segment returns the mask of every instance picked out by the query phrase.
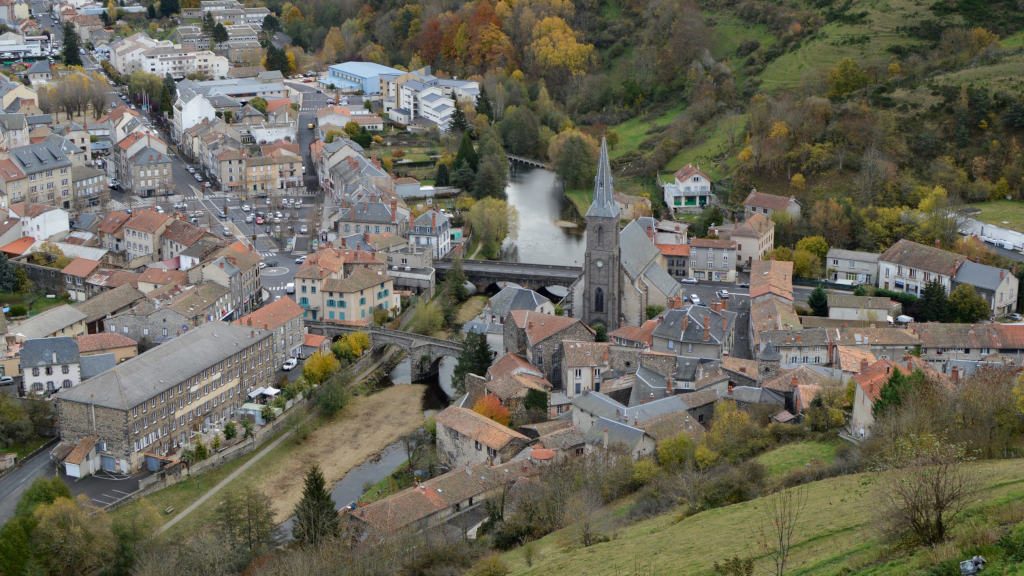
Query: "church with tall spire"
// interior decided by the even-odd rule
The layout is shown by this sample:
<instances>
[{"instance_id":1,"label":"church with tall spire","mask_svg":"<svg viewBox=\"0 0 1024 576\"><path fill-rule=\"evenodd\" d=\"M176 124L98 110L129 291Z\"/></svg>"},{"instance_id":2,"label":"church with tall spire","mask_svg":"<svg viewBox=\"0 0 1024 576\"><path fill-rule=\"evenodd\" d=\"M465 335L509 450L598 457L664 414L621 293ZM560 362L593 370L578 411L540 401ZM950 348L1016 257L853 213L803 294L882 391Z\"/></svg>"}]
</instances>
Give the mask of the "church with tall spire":
<instances>
[{"instance_id":1,"label":"church with tall spire","mask_svg":"<svg viewBox=\"0 0 1024 576\"><path fill-rule=\"evenodd\" d=\"M603 324L610 332L620 326L620 292L619 209L614 198L613 182L606 139L602 138L595 182L593 200L585 216L586 234L586 249L584 265L584 281L582 301L575 304L580 312L576 315L589 325Z\"/></svg>"},{"instance_id":2,"label":"church with tall spire","mask_svg":"<svg viewBox=\"0 0 1024 576\"><path fill-rule=\"evenodd\" d=\"M680 305L682 299L682 287L664 268L660 252L654 241L656 220L649 217L633 220L620 230L620 210L616 201L606 140L602 139L592 202L585 216L586 236L586 250L582 275L572 288L572 314L592 327L600 323L610 332L622 326L640 326L646 319L646 312L649 306L667 308Z\"/></svg>"}]
</instances>

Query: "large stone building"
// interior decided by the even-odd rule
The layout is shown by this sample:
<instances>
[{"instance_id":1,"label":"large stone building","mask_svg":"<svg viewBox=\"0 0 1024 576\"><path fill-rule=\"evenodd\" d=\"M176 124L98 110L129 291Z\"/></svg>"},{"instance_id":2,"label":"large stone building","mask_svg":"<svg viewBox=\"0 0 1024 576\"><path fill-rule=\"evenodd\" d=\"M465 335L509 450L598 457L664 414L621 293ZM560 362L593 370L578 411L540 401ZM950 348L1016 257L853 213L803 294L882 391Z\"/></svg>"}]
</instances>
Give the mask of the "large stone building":
<instances>
[{"instance_id":1,"label":"large stone building","mask_svg":"<svg viewBox=\"0 0 1024 576\"><path fill-rule=\"evenodd\" d=\"M292 298L281 298L237 320L236 324L268 331L273 333L273 345L275 360L279 365L287 359L299 357L304 340L304 334L302 318L304 311Z\"/></svg>"},{"instance_id":2,"label":"large stone building","mask_svg":"<svg viewBox=\"0 0 1024 576\"><path fill-rule=\"evenodd\" d=\"M220 426L235 415L252 389L270 383L274 372L272 334L261 330L217 322L204 325L172 341L125 362L75 387L57 393L57 407L60 439L71 446L91 436L99 437L96 447L103 470L130 473L141 469L150 455L168 455L173 450L189 445L200 435Z\"/></svg>"}]
</instances>

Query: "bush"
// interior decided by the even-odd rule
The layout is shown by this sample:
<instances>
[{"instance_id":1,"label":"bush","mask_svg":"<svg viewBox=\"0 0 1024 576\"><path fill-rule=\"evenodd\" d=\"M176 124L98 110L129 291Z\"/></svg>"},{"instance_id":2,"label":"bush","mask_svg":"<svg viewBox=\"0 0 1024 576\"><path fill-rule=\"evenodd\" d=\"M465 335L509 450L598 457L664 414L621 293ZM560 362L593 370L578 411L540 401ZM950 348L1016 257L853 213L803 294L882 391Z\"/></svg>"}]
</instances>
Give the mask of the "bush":
<instances>
[{"instance_id":1,"label":"bush","mask_svg":"<svg viewBox=\"0 0 1024 576\"><path fill-rule=\"evenodd\" d=\"M237 426L234 421L230 421L225 424L223 432L226 440L232 440L237 434Z\"/></svg>"},{"instance_id":2,"label":"bush","mask_svg":"<svg viewBox=\"0 0 1024 576\"><path fill-rule=\"evenodd\" d=\"M724 464L710 470L700 498L700 507L704 509L713 508L742 502L755 498L759 495L764 483L765 475L765 468L757 462L749 461L738 465L730 465Z\"/></svg>"},{"instance_id":3,"label":"bush","mask_svg":"<svg viewBox=\"0 0 1024 576\"><path fill-rule=\"evenodd\" d=\"M8 315L12 317L19 317L27 315L27 309L24 305L16 304L10 306L9 310Z\"/></svg>"},{"instance_id":4,"label":"bush","mask_svg":"<svg viewBox=\"0 0 1024 576\"><path fill-rule=\"evenodd\" d=\"M499 555L494 554L486 557L476 564L469 573L472 576L505 576L510 573L510 569Z\"/></svg>"},{"instance_id":5,"label":"bush","mask_svg":"<svg viewBox=\"0 0 1024 576\"><path fill-rule=\"evenodd\" d=\"M1002 549L1008 560L1016 562L1020 562L1024 561L1024 521L1013 528L1006 534L999 539L997 543L998 547Z\"/></svg>"}]
</instances>

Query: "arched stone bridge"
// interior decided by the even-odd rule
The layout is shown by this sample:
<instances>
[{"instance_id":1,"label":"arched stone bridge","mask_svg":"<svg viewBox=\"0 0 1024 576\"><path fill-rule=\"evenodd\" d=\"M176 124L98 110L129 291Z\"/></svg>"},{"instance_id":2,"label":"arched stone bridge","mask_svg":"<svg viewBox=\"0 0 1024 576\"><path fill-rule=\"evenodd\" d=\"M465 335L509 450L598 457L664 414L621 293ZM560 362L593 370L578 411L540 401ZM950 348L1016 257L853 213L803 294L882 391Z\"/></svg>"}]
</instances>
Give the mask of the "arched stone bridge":
<instances>
[{"instance_id":1,"label":"arched stone bridge","mask_svg":"<svg viewBox=\"0 0 1024 576\"><path fill-rule=\"evenodd\" d=\"M304 325L310 333L326 336L333 340L342 335L354 332L365 332L369 334L373 345L394 345L406 350L411 363L414 380L428 377L436 372L438 362L445 356L457 358L463 347L461 343L417 334L410 332L374 327L351 326L328 322L307 321Z\"/></svg>"}]
</instances>

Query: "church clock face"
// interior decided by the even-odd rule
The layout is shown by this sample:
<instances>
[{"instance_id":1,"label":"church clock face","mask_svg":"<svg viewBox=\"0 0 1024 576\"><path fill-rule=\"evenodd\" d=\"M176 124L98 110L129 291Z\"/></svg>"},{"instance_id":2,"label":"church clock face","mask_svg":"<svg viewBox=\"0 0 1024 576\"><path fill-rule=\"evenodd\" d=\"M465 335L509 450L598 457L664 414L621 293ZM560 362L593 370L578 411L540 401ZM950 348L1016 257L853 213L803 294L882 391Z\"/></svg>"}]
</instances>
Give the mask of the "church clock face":
<instances>
[{"instance_id":1,"label":"church clock face","mask_svg":"<svg viewBox=\"0 0 1024 576\"><path fill-rule=\"evenodd\" d=\"M595 265L598 269L602 269L604 265L604 264L603 260L598 259L597 261L596 259Z\"/></svg>"}]
</instances>

